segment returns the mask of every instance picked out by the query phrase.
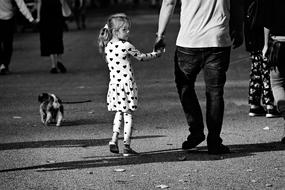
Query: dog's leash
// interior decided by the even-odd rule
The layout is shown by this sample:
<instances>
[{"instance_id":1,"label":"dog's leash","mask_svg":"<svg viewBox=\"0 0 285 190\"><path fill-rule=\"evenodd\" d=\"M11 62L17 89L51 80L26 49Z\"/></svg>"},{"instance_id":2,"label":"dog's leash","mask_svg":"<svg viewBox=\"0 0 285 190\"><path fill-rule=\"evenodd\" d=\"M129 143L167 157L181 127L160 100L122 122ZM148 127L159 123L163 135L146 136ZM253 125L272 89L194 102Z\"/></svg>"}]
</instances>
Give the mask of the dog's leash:
<instances>
[{"instance_id":1,"label":"dog's leash","mask_svg":"<svg viewBox=\"0 0 285 190\"><path fill-rule=\"evenodd\" d=\"M85 103L92 102L92 100L84 100L82 101L62 101L62 104L74 104Z\"/></svg>"}]
</instances>

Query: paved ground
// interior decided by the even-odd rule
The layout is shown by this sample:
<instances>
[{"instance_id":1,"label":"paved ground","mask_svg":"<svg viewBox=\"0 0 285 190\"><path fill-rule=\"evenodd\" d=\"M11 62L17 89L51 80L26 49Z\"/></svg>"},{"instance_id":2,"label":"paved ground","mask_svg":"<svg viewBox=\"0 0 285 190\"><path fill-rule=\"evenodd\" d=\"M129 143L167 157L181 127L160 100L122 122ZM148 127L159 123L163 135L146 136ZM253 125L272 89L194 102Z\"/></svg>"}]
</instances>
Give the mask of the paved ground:
<instances>
[{"instance_id":1,"label":"paved ground","mask_svg":"<svg viewBox=\"0 0 285 190\"><path fill-rule=\"evenodd\" d=\"M107 13L93 13L88 19L86 31L76 31L74 23L70 23L70 31L66 33L64 38L65 46L64 62L68 69L68 74L49 74L49 59L40 57L38 34L29 32L16 34L14 45L15 49L11 66L11 74L0 77L0 190L48 190L119 189L158 189L165 185L172 189L218 189L285 189L285 178L284 145L279 144L284 121L281 119L249 118L247 100L249 65L248 56L243 47L233 51L225 93L226 106L222 136L225 144L231 148L234 153L221 156L207 154L204 141L197 149L186 152L181 150L181 144L188 135L187 126L176 91L173 78L173 61L174 43L179 23L177 15L171 22L167 34L167 53L160 59L145 63L135 62L135 74L138 82L140 99L139 108L134 117L134 136L132 147L142 154L137 157L126 158L110 153L107 145L111 135L113 114L107 112L105 103L108 80L108 70L97 50L96 41L98 31L104 24ZM64 125L60 128L52 126L44 127L40 122L37 97L41 92L53 92L59 95L63 100L68 101L92 99L92 103L65 105L66 115ZM132 41L142 52L151 51L156 29L157 17L156 11L136 11L128 11L133 20ZM196 88L204 111L205 101L203 79L199 76ZM124 172L115 171L124 168Z\"/></svg>"}]
</instances>

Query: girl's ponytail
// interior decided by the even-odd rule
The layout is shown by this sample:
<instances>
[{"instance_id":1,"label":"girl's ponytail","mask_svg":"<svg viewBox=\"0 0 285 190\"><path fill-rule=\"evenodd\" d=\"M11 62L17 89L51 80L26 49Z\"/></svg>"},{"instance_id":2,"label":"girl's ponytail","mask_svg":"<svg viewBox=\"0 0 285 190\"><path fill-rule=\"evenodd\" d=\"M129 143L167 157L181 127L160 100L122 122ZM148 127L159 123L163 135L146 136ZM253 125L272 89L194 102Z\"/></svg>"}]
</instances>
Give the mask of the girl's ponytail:
<instances>
[{"instance_id":1,"label":"girl's ponytail","mask_svg":"<svg viewBox=\"0 0 285 190\"><path fill-rule=\"evenodd\" d=\"M100 30L98 38L98 43L99 51L100 53L104 53L104 50L108 42L111 40L112 36L112 35L109 29L108 24L107 24Z\"/></svg>"}]
</instances>

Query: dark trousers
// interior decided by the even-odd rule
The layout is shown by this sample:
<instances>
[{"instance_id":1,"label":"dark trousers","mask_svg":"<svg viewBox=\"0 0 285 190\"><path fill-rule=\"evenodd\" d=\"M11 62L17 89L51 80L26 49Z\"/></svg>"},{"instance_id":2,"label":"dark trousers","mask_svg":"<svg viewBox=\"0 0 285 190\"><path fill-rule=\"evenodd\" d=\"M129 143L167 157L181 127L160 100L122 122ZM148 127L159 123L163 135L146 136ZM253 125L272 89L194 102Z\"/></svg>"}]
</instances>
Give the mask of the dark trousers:
<instances>
[{"instance_id":1,"label":"dark trousers","mask_svg":"<svg viewBox=\"0 0 285 190\"><path fill-rule=\"evenodd\" d=\"M268 63L267 62L263 60L262 53L261 51L253 51L255 52L251 52L251 68L250 72L249 91L249 95L248 100L249 104L258 106L262 103L261 102L265 105L274 105L274 100L272 91L270 83L270 67Z\"/></svg>"},{"instance_id":2,"label":"dark trousers","mask_svg":"<svg viewBox=\"0 0 285 190\"><path fill-rule=\"evenodd\" d=\"M7 20L2 20L0 19L0 58L0 65L3 64L4 64L6 68L8 68L10 63L13 50L13 44L14 26L14 21L13 19Z\"/></svg>"},{"instance_id":3,"label":"dark trousers","mask_svg":"<svg viewBox=\"0 0 285 190\"><path fill-rule=\"evenodd\" d=\"M226 80L226 72L228 69L230 57L230 47L198 48L189 48L177 47L175 55L175 81L180 99L189 127L190 134L188 138L199 138L204 137L204 128L202 112L195 90L195 83L197 76L202 69L204 73L204 79L206 87L206 122L208 130L207 143L214 146L223 142L220 136L222 126L224 111L224 101L223 97L224 91L224 87Z\"/></svg>"}]
</instances>

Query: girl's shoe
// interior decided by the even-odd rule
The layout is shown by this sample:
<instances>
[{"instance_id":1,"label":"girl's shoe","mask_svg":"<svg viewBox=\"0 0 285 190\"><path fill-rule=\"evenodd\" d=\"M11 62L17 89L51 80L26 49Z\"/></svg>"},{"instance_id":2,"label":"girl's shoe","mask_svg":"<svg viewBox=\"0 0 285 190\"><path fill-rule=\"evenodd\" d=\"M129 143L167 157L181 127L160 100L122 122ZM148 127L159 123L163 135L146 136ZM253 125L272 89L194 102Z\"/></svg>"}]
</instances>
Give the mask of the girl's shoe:
<instances>
[{"instance_id":1,"label":"girl's shoe","mask_svg":"<svg viewBox=\"0 0 285 190\"><path fill-rule=\"evenodd\" d=\"M138 153L132 149L131 150L130 145L125 145L123 152L123 156L131 156L138 155Z\"/></svg>"},{"instance_id":2,"label":"girl's shoe","mask_svg":"<svg viewBox=\"0 0 285 190\"><path fill-rule=\"evenodd\" d=\"M119 151L118 144L114 142L110 141L109 144L110 152L115 153L119 153Z\"/></svg>"},{"instance_id":3,"label":"girl's shoe","mask_svg":"<svg viewBox=\"0 0 285 190\"><path fill-rule=\"evenodd\" d=\"M57 62L57 66L61 73L66 73L67 71L67 70L64 65L60 62Z\"/></svg>"}]
</instances>

